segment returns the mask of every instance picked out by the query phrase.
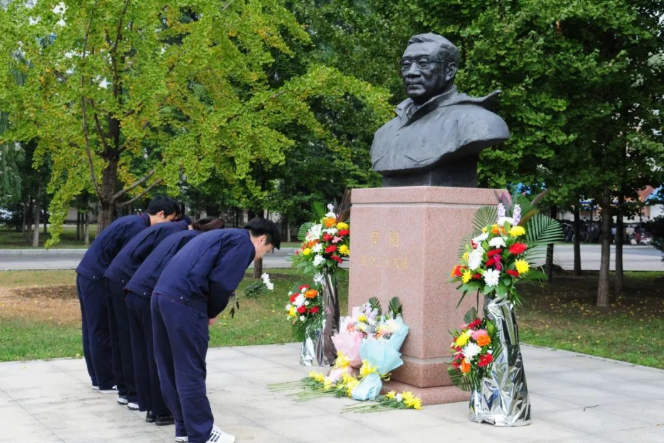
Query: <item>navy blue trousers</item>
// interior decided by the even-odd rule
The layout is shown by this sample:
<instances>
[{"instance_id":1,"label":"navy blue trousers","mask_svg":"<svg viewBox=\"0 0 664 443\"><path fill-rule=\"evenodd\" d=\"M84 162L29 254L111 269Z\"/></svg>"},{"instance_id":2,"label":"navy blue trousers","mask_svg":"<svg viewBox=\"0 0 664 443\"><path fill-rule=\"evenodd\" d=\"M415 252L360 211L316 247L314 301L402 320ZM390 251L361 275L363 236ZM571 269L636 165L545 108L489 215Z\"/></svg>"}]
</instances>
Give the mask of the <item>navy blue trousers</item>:
<instances>
[{"instance_id":1,"label":"navy blue trousers","mask_svg":"<svg viewBox=\"0 0 664 443\"><path fill-rule=\"evenodd\" d=\"M81 307L82 323L82 342L87 369L90 376L92 384L103 390L111 389L116 384L112 368L112 353L108 294L105 282L92 280L79 274L77 278L77 290Z\"/></svg>"},{"instance_id":2,"label":"navy blue trousers","mask_svg":"<svg viewBox=\"0 0 664 443\"><path fill-rule=\"evenodd\" d=\"M135 379L139 408L151 411L158 416L171 414L162 397L156 362L154 356L151 307L150 297L128 292L126 299L130 330Z\"/></svg>"},{"instance_id":3,"label":"navy blue trousers","mask_svg":"<svg viewBox=\"0 0 664 443\"><path fill-rule=\"evenodd\" d=\"M116 379L118 390L118 394L126 396L129 402L137 402L137 397L131 345L131 340L127 310L124 291L122 282L106 279L109 287L111 312L111 329L113 352L113 370Z\"/></svg>"},{"instance_id":4,"label":"navy blue trousers","mask_svg":"<svg viewBox=\"0 0 664 443\"><path fill-rule=\"evenodd\" d=\"M209 401L206 394L206 357L209 341L209 333L207 311L207 302L190 300L186 298L177 298L154 293L151 302L155 360L156 359L163 398L174 416L176 427L176 436L188 436L189 443L206 443L210 435L214 420Z\"/></svg>"}]
</instances>

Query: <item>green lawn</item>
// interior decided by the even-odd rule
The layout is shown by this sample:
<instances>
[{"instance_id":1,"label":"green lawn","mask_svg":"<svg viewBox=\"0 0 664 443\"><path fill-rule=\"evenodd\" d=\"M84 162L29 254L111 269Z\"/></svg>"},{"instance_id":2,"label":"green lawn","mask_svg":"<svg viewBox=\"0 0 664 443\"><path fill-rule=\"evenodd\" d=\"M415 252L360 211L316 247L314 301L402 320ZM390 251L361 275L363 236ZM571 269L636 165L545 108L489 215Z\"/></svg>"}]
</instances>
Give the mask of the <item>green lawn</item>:
<instances>
[{"instance_id":1,"label":"green lawn","mask_svg":"<svg viewBox=\"0 0 664 443\"><path fill-rule=\"evenodd\" d=\"M27 242L20 232L14 230L0 229L0 249L23 249L32 247L32 230L29 234ZM60 237L60 242L54 247L59 249L70 248L85 248L84 240L76 240L76 228L72 226L65 226ZM43 228L41 228L39 238L39 247L43 248L45 242L50 238L50 234L44 235ZM97 226L90 224L90 243L95 239Z\"/></svg>"},{"instance_id":2,"label":"green lawn","mask_svg":"<svg viewBox=\"0 0 664 443\"><path fill-rule=\"evenodd\" d=\"M521 340L525 343L575 351L664 369L664 357L660 351L664 347L664 273L626 273L625 295L613 299L611 309L605 311L594 306L596 275L589 274L579 278L566 274L556 275L552 284L543 286L532 284L521 288L525 304L518 309ZM79 317L74 285L75 275L73 271L12 271L0 273L0 361L63 357L73 357L81 354ZM276 289L255 299L241 299L241 308L232 319L225 313L211 329L211 346L251 345L290 342L294 341L284 311L289 289L296 283L306 281L291 269L269 271ZM340 304L344 315L347 307L348 282L346 273L339 281ZM248 277L241 283L240 290L252 281ZM34 285L51 285L45 288L35 288Z\"/></svg>"}]
</instances>

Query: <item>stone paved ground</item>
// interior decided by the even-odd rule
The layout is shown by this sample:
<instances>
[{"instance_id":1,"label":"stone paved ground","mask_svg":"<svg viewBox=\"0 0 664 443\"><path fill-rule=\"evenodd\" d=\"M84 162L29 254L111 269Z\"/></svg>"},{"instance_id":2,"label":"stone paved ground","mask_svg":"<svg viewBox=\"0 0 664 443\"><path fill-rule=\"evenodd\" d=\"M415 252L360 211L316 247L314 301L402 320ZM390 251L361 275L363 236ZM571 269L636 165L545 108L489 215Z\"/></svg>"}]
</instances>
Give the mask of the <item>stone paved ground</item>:
<instances>
[{"instance_id":1,"label":"stone paved ground","mask_svg":"<svg viewBox=\"0 0 664 443\"><path fill-rule=\"evenodd\" d=\"M281 345L211 349L208 355L208 391L217 422L224 430L237 436L238 443L289 443L293 442L358 443L486 442L497 443L517 442L588 443L664 443L664 371L560 351L524 346L523 352L533 411L533 425L521 428L497 428L468 422L467 402L426 407L421 411L396 411L368 414L340 414L341 407L353 401L325 397L305 403L296 403L282 394L269 392L265 385L271 383L298 380L308 369L298 366L298 345ZM91 389L82 358L45 361L0 363L0 442L48 443L52 442L83 443L110 442L160 443L173 441L174 426L159 427L143 422L144 414L131 411L116 404L115 396L101 394Z\"/></svg>"}]
</instances>

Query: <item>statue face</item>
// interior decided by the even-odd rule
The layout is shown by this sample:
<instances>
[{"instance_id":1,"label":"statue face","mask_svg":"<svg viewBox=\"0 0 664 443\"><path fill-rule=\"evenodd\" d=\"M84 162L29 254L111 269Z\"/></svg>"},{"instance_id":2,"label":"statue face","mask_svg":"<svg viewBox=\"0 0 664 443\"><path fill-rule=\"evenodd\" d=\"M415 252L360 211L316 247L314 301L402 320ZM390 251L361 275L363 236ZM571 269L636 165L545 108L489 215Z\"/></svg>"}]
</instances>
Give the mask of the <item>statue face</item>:
<instances>
[{"instance_id":1,"label":"statue face","mask_svg":"<svg viewBox=\"0 0 664 443\"><path fill-rule=\"evenodd\" d=\"M417 104L421 105L434 96L444 93L452 87L457 68L455 63L448 63L440 58L439 49L439 44L435 42L424 42L410 44L403 53L401 71L407 95Z\"/></svg>"}]
</instances>

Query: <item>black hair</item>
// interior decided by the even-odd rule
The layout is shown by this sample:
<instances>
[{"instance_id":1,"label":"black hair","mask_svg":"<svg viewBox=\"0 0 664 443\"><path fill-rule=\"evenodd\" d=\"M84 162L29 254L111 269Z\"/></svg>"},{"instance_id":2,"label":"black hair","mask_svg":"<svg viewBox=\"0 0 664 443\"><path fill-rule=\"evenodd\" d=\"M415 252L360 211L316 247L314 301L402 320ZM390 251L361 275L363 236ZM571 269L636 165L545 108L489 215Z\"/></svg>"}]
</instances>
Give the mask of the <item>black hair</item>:
<instances>
[{"instance_id":1,"label":"black hair","mask_svg":"<svg viewBox=\"0 0 664 443\"><path fill-rule=\"evenodd\" d=\"M200 219L193 223L192 229L204 232L210 231L216 229L221 229L225 227L225 222L223 219L215 218L203 218L205 219Z\"/></svg>"},{"instance_id":2,"label":"black hair","mask_svg":"<svg viewBox=\"0 0 664 443\"><path fill-rule=\"evenodd\" d=\"M185 215L186 209L184 203L181 201L175 201L176 207L176 213L178 217L179 218L183 218Z\"/></svg>"},{"instance_id":3,"label":"black hair","mask_svg":"<svg viewBox=\"0 0 664 443\"><path fill-rule=\"evenodd\" d=\"M273 245L275 249L280 249L281 237L279 226L271 220L260 218L255 218L248 222L248 223L244 228L250 231L250 234L254 237L262 235L266 235L266 244L269 245L269 244Z\"/></svg>"},{"instance_id":4,"label":"black hair","mask_svg":"<svg viewBox=\"0 0 664 443\"><path fill-rule=\"evenodd\" d=\"M175 201L169 197L165 196L157 196L152 199L147 208L146 212L150 215L154 215L162 211L163 211L165 216L168 216L176 212L177 206Z\"/></svg>"}]
</instances>

